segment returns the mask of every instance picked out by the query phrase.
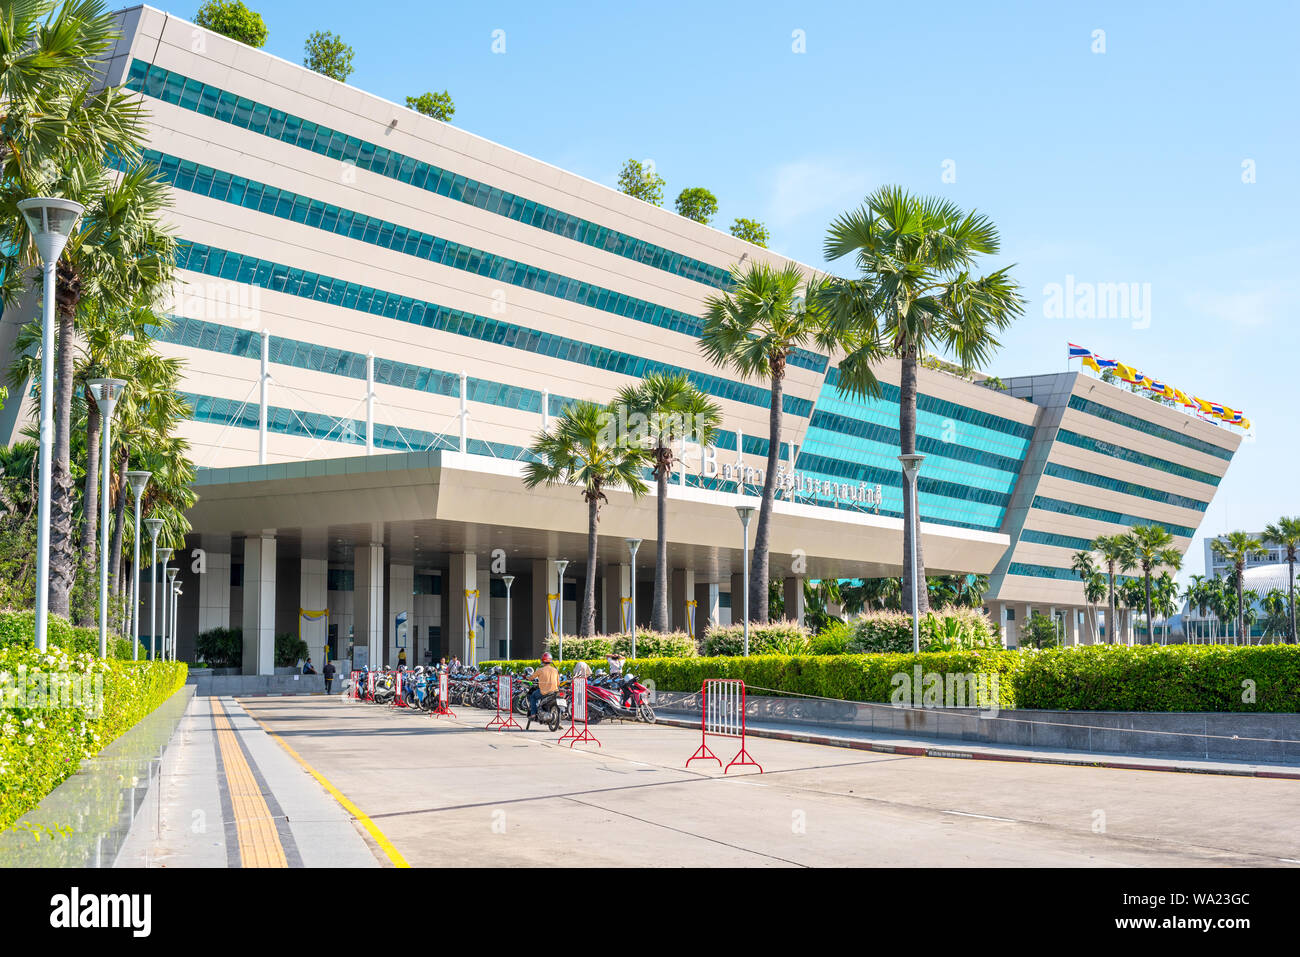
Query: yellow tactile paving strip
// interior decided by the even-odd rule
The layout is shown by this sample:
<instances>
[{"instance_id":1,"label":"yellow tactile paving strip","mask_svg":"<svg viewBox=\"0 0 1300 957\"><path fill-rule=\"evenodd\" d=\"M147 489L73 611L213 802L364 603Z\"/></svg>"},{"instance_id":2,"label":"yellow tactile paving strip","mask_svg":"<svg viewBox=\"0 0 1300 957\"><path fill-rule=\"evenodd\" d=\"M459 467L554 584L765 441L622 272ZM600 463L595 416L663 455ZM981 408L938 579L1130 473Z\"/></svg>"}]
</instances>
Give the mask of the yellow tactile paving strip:
<instances>
[{"instance_id":1,"label":"yellow tactile paving strip","mask_svg":"<svg viewBox=\"0 0 1300 957\"><path fill-rule=\"evenodd\" d=\"M288 865L275 823L255 777L235 736L234 730L219 699L213 697L215 708L213 718L237 833L241 866L251 868L284 868Z\"/></svg>"}]
</instances>

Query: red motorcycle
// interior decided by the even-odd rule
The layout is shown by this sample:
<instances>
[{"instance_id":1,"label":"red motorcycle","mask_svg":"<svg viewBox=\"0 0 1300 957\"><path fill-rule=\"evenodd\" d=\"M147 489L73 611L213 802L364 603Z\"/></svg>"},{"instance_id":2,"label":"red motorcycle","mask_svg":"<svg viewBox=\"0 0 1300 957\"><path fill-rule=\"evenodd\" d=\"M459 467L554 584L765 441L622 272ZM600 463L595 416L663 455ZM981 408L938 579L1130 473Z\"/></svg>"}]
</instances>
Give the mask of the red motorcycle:
<instances>
[{"instance_id":1,"label":"red motorcycle","mask_svg":"<svg viewBox=\"0 0 1300 957\"><path fill-rule=\"evenodd\" d=\"M593 724L605 719L635 720L653 724L657 720L650 702L650 691L632 674L610 676L598 673L588 681L588 721Z\"/></svg>"}]
</instances>

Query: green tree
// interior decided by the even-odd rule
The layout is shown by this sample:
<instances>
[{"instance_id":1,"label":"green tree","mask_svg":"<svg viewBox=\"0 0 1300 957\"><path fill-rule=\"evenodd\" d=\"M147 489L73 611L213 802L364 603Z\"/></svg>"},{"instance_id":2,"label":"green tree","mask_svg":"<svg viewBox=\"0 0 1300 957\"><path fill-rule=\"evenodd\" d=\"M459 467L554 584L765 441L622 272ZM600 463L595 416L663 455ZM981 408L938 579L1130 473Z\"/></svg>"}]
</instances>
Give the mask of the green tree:
<instances>
[{"instance_id":1,"label":"green tree","mask_svg":"<svg viewBox=\"0 0 1300 957\"><path fill-rule=\"evenodd\" d=\"M448 91L444 90L440 93L426 92L418 96L406 96L406 106L415 111L444 122L450 122L455 112L455 105Z\"/></svg>"},{"instance_id":2,"label":"green tree","mask_svg":"<svg viewBox=\"0 0 1300 957\"><path fill-rule=\"evenodd\" d=\"M1265 557L1267 553L1262 542L1243 531L1235 531L1225 536L1211 541L1211 550L1213 554L1232 564L1236 598L1237 631L1239 636L1245 635L1245 607L1243 600L1244 570L1249 561Z\"/></svg>"},{"instance_id":3,"label":"green tree","mask_svg":"<svg viewBox=\"0 0 1300 957\"><path fill-rule=\"evenodd\" d=\"M628 159L620 170L618 181L618 188L621 192L656 206L662 206L665 180L655 172L652 164L644 164L633 159Z\"/></svg>"},{"instance_id":4,"label":"green tree","mask_svg":"<svg viewBox=\"0 0 1300 957\"><path fill-rule=\"evenodd\" d=\"M617 408L580 400L566 407L550 430L537 435L530 450L536 459L525 464L523 479L525 487L568 485L580 488L588 509L588 540L586 578L579 627L579 637L589 637L595 633L595 592L599 514L601 506L608 501L604 489L626 487L636 499L649 490L639 472L649 463L649 456L641 447L611 439L610 419L617 416Z\"/></svg>"},{"instance_id":5,"label":"green tree","mask_svg":"<svg viewBox=\"0 0 1300 957\"><path fill-rule=\"evenodd\" d=\"M1101 577L1096 567L1095 557L1092 552L1084 550L1073 553L1071 568L1081 580L1089 610L1093 612L1094 628L1096 618L1094 606L1095 601L1099 600L1090 589L1090 585L1094 585ZM1104 584L1102 593L1104 596Z\"/></svg>"},{"instance_id":6,"label":"green tree","mask_svg":"<svg viewBox=\"0 0 1300 957\"><path fill-rule=\"evenodd\" d=\"M1183 597L1187 604L1190 619L1192 609L1196 610L1198 618L1203 620L1207 616L1208 606L1208 595L1204 575L1192 575L1183 593ZM1190 620L1184 620L1184 629L1190 642L1191 637ZM1197 638L1201 637L1204 627L1198 627Z\"/></svg>"},{"instance_id":7,"label":"green tree","mask_svg":"<svg viewBox=\"0 0 1300 957\"><path fill-rule=\"evenodd\" d=\"M955 355L964 371L984 366L999 344L996 334L1023 313L1024 302L1006 267L977 278L970 273L982 257L1000 253L998 229L985 215L964 211L946 199L915 197L899 187L885 186L869 196L862 208L843 214L830 224L824 247L828 261L851 255L861 278L835 280L827 285L826 312L846 353L839 363L841 390L865 396L878 394L878 386L871 366L880 359L882 348L901 361L899 417L900 454L917 452L917 373L919 361L931 348L942 347ZM904 556L911 556L913 519L911 495L904 495ZM911 563L904 560L904 608L911 611ZM917 574L924 580L924 560L920 541L915 542ZM917 590L921 613L928 611L925 588Z\"/></svg>"},{"instance_id":8,"label":"green tree","mask_svg":"<svg viewBox=\"0 0 1300 957\"><path fill-rule=\"evenodd\" d=\"M730 228L730 233L735 237L763 248L767 247L770 240L769 230L761 223L755 220L744 218L736 218Z\"/></svg>"},{"instance_id":9,"label":"green tree","mask_svg":"<svg viewBox=\"0 0 1300 957\"><path fill-rule=\"evenodd\" d=\"M1053 618L1036 611L1033 611L1018 635L1018 645L1022 647L1045 648L1056 647L1059 642L1059 631L1057 621Z\"/></svg>"},{"instance_id":10,"label":"green tree","mask_svg":"<svg viewBox=\"0 0 1300 957\"><path fill-rule=\"evenodd\" d=\"M1108 609L1106 623L1106 634L1108 643L1118 643L1116 573L1124 554L1125 545L1121 534L1099 536L1092 541L1090 547L1099 554L1106 566L1108 582Z\"/></svg>"},{"instance_id":11,"label":"green tree","mask_svg":"<svg viewBox=\"0 0 1300 957\"><path fill-rule=\"evenodd\" d=\"M67 617L76 574L74 473L70 456L78 316L101 309L126 309L140 297L155 294L172 280L174 243L161 221L168 188L147 169L128 165L137 160L143 136L138 98L117 88L96 89L92 61L106 53L115 39L114 20L96 0L78 0L51 14L49 4L28 4L0 30L8 47L25 52L0 61L0 99L6 110L0 147L0 266L5 304L12 305L28 289L40 260L16 204L27 195L57 195L78 201L87 209L56 266L57 388L50 390L55 422L52 465L49 610ZM26 53L50 48L48 62L76 64L63 71L31 65ZM104 156L113 156L129 167L120 177L104 166ZM50 17L50 24L42 29L39 18Z\"/></svg>"},{"instance_id":12,"label":"green tree","mask_svg":"<svg viewBox=\"0 0 1300 957\"><path fill-rule=\"evenodd\" d=\"M1297 552L1300 547L1300 517L1282 517L1277 522L1267 526L1262 539L1265 544L1286 548L1288 571L1288 591L1289 623L1288 636L1293 643L1297 641L1297 619L1295 599L1295 587Z\"/></svg>"},{"instance_id":13,"label":"green tree","mask_svg":"<svg viewBox=\"0 0 1300 957\"><path fill-rule=\"evenodd\" d=\"M337 35L329 31L315 31L308 36L305 43L304 66L340 82L345 82L354 70L353 65L354 50Z\"/></svg>"},{"instance_id":14,"label":"green tree","mask_svg":"<svg viewBox=\"0 0 1300 957\"><path fill-rule=\"evenodd\" d=\"M722 421L721 407L693 384L685 373L651 373L635 386L626 386L616 395L615 404L622 414L616 420L628 423L628 440L647 449L651 458L657 486L657 541L651 629L658 632L670 631L668 584L668 556L667 505L669 480L676 459L673 447L686 440L706 447L712 444Z\"/></svg>"},{"instance_id":15,"label":"green tree","mask_svg":"<svg viewBox=\"0 0 1300 957\"><path fill-rule=\"evenodd\" d=\"M726 292L708 297L705 304L705 324L698 343L704 356L717 365L731 369L745 380L761 376L768 380L770 391L768 453L751 564L749 603L751 621L768 621L769 547L771 517L782 432L782 403L788 358L797 350L821 341L826 328L820 314L807 303L816 296L800 296L807 288L800 267L791 263L779 268L755 261L744 267L735 264L732 269L732 285Z\"/></svg>"},{"instance_id":16,"label":"green tree","mask_svg":"<svg viewBox=\"0 0 1300 957\"><path fill-rule=\"evenodd\" d=\"M261 15L250 9L240 0L206 0L196 13L195 24L255 48L263 48L268 36L268 29Z\"/></svg>"},{"instance_id":17,"label":"green tree","mask_svg":"<svg viewBox=\"0 0 1300 957\"><path fill-rule=\"evenodd\" d=\"M715 195L707 189L702 187L695 187L682 190L675 201L676 211L681 215L696 222L707 225L717 213L718 207L718 202Z\"/></svg>"},{"instance_id":18,"label":"green tree","mask_svg":"<svg viewBox=\"0 0 1300 957\"><path fill-rule=\"evenodd\" d=\"M1123 544L1121 567L1126 571L1136 568L1142 573L1145 611L1149 640L1154 642L1154 627L1152 591L1152 578L1154 570L1162 567L1177 570L1181 567L1182 554L1173 546L1174 536L1160 525L1138 525L1130 528L1129 532L1122 534Z\"/></svg>"}]
</instances>

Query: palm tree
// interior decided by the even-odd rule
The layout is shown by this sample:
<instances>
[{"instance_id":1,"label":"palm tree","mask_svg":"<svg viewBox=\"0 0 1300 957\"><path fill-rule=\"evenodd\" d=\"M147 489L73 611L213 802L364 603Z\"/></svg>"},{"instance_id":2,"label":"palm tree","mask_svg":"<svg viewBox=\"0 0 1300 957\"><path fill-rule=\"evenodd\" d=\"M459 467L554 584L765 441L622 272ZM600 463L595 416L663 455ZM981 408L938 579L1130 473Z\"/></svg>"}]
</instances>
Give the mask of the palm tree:
<instances>
[{"instance_id":1,"label":"palm tree","mask_svg":"<svg viewBox=\"0 0 1300 957\"><path fill-rule=\"evenodd\" d=\"M722 408L691 382L685 373L650 373L639 384L624 387L615 399L615 405L625 412L631 433L643 422L646 432L645 439L652 458L657 487L657 543L651 626L654 631L666 632L671 629L669 614L667 504L669 480L676 458L673 444L689 441L704 446L712 445L722 421Z\"/></svg>"},{"instance_id":2,"label":"palm tree","mask_svg":"<svg viewBox=\"0 0 1300 957\"><path fill-rule=\"evenodd\" d=\"M1244 570L1249 561L1267 556L1262 542L1243 531L1235 531L1225 536L1211 541L1211 550L1213 554L1232 564L1236 595L1237 630L1239 637L1245 633L1245 607L1243 603Z\"/></svg>"},{"instance_id":3,"label":"palm tree","mask_svg":"<svg viewBox=\"0 0 1300 957\"><path fill-rule=\"evenodd\" d=\"M617 408L580 400L567 406L550 430L537 435L530 449L534 459L525 465L523 479L525 487L568 485L580 488L588 509L588 539L586 578L579 630L580 637L589 637L595 633L595 593L599 512L607 497L604 489L624 487L638 498L649 490L640 473L651 462L646 450L610 433L610 417L617 417Z\"/></svg>"},{"instance_id":4,"label":"palm tree","mask_svg":"<svg viewBox=\"0 0 1300 957\"><path fill-rule=\"evenodd\" d=\"M771 518L782 431L782 400L788 357L802 347L826 343L825 326L817 306L816 282L810 290L801 269L793 263L777 268L763 262L754 262L743 268L738 264L732 267L732 285L726 293L708 297L699 347L712 363L732 369L742 378L766 377L770 388L768 452L751 563L749 603L750 619L761 623L768 620L769 548Z\"/></svg>"},{"instance_id":5,"label":"palm tree","mask_svg":"<svg viewBox=\"0 0 1300 957\"><path fill-rule=\"evenodd\" d=\"M74 490L70 455L75 383L76 332L79 315L130 309L135 303L156 298L173 277L174 241L163 226L159 215L167 204L167 186L148 169L140 166L114 179L96 157L84 157L76 161L51 191L80 202L87 208L78 229L69 240L56 269L57 390L54 394L55 430L52 466L50 612L66 615L76 560L73 538ZM0 245L11 253L0 258L5 277L5 302L10 302L20 294L8 277L28 275L35 256L29 237L14 217L17 201L22 198L21 187L12 183L0 188L0 220L12 225Z\"/></svg>"},{"instance_id":6,"label":"palm tree","mask_svg":"<svg viewBox=\"0 0 1300 957\"><path fill-rule=\"evenodd\" d=\"M1173 546L1174 536L1160 525L1136 525L1121 536L1123 543L1121 566L1124 571L1139 569L1142 574L1145 611L1149 643L1154 643L1154 620L1152 612L1152 574L1156 568L1165 567L1177 570L1181 567L1182 554Z\"/></svg>"},{"instance_id":7,"label":"palm tree","mask_svg":"<svg viewBox=\"0 0 1300 957\"><path fill-rule=\"evenodd\" d=\"M999 344L996 335L1024 311L1024 302L1006 267L976 278L969 271L983 255L996 255L1000 249L999 231L988 218L975 212L964 212L947 199L915 197L900 187L886 186L869 195L861 208L844 214L830 224L824 247L828 261L852 255L861 278L832 280L817 290L827 317L830 336L846 350L838 368L842 390L867 397L879 391L872 367L885 354L901 360L899 427L901 455L917 452L917 368L927 351L939 347L955 355L964 370L985 366ZM904 609L911 612L912 500L904 494L903 588ZM924 564L919 540L915 545L917 575L924 578ZM920 614L928 611L926 589L917 589Z\"/></svg>"},{"instance_id":8,"label":"palm tree","mask_svg":"<svg viewBox=\"0 0 1300 957\"><path fill-rule=\"evenodd\" d=\"M1297 639L1297 621L1294 586L1296 573L1297 550L1300 549L1300 517L1282 517L1277 522L1266 527L1262 540L1267 544L1287 548L1288 577L1289 637L1293 644Z\"/></svg>"},{"instance_id":9,"label":"palm tree","mask_svg":"<svg viewBox=\"0 0 1300 957\"><path fill-rule=\"evenodd\" d=\"M1290 625L1288 597L1278 589L1271 589L1263 598L1261 603L1265 615L1262 627L1265 635L1271 637L1284 636L1288 634Z\"/></svg>"},{"instance_id":10,"label":"palm tree","mask_svg":"<svg viewBox=\"0 0 1300 957\"><path fill-rule=\"evenodd\" d=\"M1152 587L1153 593L1153 608L1164 620L1164 637L1161 644L1167 644L1171 633L1170 619L1176 611L1176 601L1178 594L1176 582L1168 570L1161 573L1155 580Z\"/></svg>"},{"instance_id":11,"label":"palm tree","mask_svg":"<svg viewBox=\"0 0 1300 957\"><path fill-rule=\"evenodd\" d=\"M1116 623L1117 612L1116 589L1116 574L1117 568L1124 555L1124 544L1122 534L1099 536L1092 541L1090 547L1099 554L1106 565L1107 572L1109 597L1108 602L1108 615L1106 625L1106 632L1108 643L1118 643L1118 634Z\"/></svg>"},{"instance_id":12,"label":"palm tree","mask_svg":"<svg viewBox=\"0 0 1300 957\"><path fill-rule=\"evenodd\" d=\"M1091 611L1093 600L1089 588L1099 574L1096 567L1095 557L1091 551L1080 550L1073 554L1071 568L1082 581L1085 593L1085 599ZM1095 611L1093 616L1095 628Z\"/></svg>"},{"instance_id":13,"label":"palm tree","mask_svg":"<svg viewBox=\"0 0 1300 957\"><path fill-rule=\"evenodd\" d=\"M1098 571L1094 571L1084 582L1085 597L1092 615L1093 634L1095 643L1100 641L1100 634L1098 618L1097 605L1105 599L1108 589L1106 577Z\"/></svg>"},{"instance_id":14,"label":"palm tree","mask_svg":"<svg viewBox=\"0 0 1300 957\"><path fill-rule=\"evenodd\" d=\"M1183 599L1187 602L1189 613L1194 607L1197 611L1199 620L1203 621L1207 615L1208 605L1208 593L1203 575L1192 575L1183 593ZM1198 630L1198 638L1202 636L1203 624ZM1190 631L1189 626L1190 622L1185 622L1185 630ZM1190 642L1190 632L1188 638Z\"/></svg>"}]
</instances>

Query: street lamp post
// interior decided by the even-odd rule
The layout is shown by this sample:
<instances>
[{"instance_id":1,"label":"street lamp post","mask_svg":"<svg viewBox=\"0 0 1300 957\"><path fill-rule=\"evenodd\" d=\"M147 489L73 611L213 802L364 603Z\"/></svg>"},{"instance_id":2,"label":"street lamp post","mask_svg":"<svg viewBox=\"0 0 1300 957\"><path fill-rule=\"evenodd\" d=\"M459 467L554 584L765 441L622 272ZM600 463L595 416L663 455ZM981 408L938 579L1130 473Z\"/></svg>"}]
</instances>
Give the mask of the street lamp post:
<instances>
[{"instance_id":1,"label":"street lamp post","mask_svg":"<svg viewBox=\"0 0 1300 957\"><path fill-rule=\"evenodd\" d=\"M636 616L636 556L642 539L625 538L630 554L630 586L631 594L630 608L631 658L636 659L636 629L637 625Z\"/></svg>"},{"instance_id":2,"label":"street lamp post","mask_svg":"<svg viewBox=\"0 0 1300 957\"><path fill-rule=\"evenodd\" d=\"M149 532L151 540L151 561L150 568L151 572L150 617L150 631L151 645L150 660L154 660L156 656L156 630L157 626L156 613L157 571L157 557L158 553L157 544L158 536L164 524L164 520L157 518L145 519L145 525Z\"/></svg>"},{"instance_id":3,"label":"street lamp post","mask_svg":"<svg viewBox=\"0 0 1300 957\"><path fill-rule=\"evenodd\" d=\"M107 657L107 615L109 556L108 542L109 490L112 418L117 403L124 391L126 384L123 380L108 378L89 380L87 386L98 407L102 422L100 544L99 644L101 657Z\"/></svg>"},{"instance_id":4,"label":"street lamp post","mask_svg":"<svg viewBox=\"0 0 1300 957\"><path fill-rule=\"evenodd\" d=\"M516 576L510 575L505 575L502 579L505 585L506 591L506 652L507 660L511 660L512 613L511 602L511 588Z\"/></svg>"},{"instance_id":5,"label":"street lamp post","mask_svg":"<svg viewBox=\"0 0 1300 957\"><path fill-rule=\"evenodd\" d=\"M162 608L159 623L161 628L160 639L157 652L165 658L166 653L169 616L169 600L167 580L168 562L173 550L169 548L163 548L158 550L160 556L162 560L162 572L159 584L162 602Z\"/></svg>"},{"instance_id":6,"label":"street lamp post","mask_svg":"<svg viewBox=\"0 0 1300 957\"><path fill-rule=\"evenodd\" d=\"M564 574L569 562L568 560L556 560L558 583L557 606L559 649L559 661L564 661L563 646L563 615L564 593Z\"/></svg>"},{"instance_id":7,"label":"street lamp post","mask_svg":"<svg viewBox=\"0 0 1300 957\"><path fill-rule=\"evenodd\" d=\"M908 559L910 568L912 629L913 637L913 653L919 653L919 586L917 578L917 552L919 529L919 497L917 493L917 482L920 466L926 456L916 453L911 453L898 456L904 472L906 492L910 497L910 522L908 527L910 546Z\"/></svg>"},{"instance_id":8,"label":"street lamp post","mask_svg":"<svg viewBox=\"0 0 1300 957\"><path fill-rule=\"evenodd\" d=\"M166 570L171 594L170 614L167 641L166 645L165 660L174 660L176 645L177 601L180 591L176 578L179 572L179 567L171 567Z\"/></svg>"},{"instance_id":9,"label":"street lamp post","mask_svg":"<svg viewBox=\"0 0 1300 957\"><path fill-rule=\"evenodd\" d=\"M170 660L176 661L176 647L177 643L176 639L178 619L178 613L179 599L183 593L183 590L178 583L173 582L174 596L172 604L171 655Z\"/></svg>"},{"instance_id":10,"label":"street lamp post","mask_svg":"<svg viewBox=\"0 0 1300 957\"><path fill-rule=\"evenodd\" d=\"M741 520L743 529L743 612L744 646L743 654L747 657L749 653L749 558L748 529L753 515L757 510L754 506L743 505L735 507Z\"/></svg>"},{"instance_id":11,"label":"street lamp post","mask_svg":"<svg viewBox=\"0 0 1300 957\"><path fill-rule=\"evenodd\" d=\"M37 197L21 200L18 204L42 261L43 271L43 310L42 324L38 499L38 536L36 562L35 625L35 647L38 652L45 652L47 647L48 591L50 556L51 485L54 426L55 277L57 262L83 210L82 204L59 198Z\"/></svg>"},{"instance_id":12,"label":"street lamp post","mask_svg":"<svg viewBox=\"0 0 1300 957\"><path fill-rule=\"evenodd\" d=\"M151 475L149 471L129 471L126 476L134 495L134 555L132 568L133 576L131 621L133 644L133 660L138 660L139 634L139 612L140 598L139 594L140 576L139 566L140 562L141 509L142 499Z\"/></svg>"}]
</instances>

